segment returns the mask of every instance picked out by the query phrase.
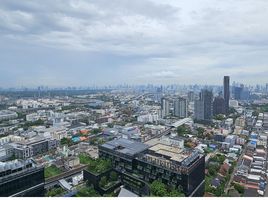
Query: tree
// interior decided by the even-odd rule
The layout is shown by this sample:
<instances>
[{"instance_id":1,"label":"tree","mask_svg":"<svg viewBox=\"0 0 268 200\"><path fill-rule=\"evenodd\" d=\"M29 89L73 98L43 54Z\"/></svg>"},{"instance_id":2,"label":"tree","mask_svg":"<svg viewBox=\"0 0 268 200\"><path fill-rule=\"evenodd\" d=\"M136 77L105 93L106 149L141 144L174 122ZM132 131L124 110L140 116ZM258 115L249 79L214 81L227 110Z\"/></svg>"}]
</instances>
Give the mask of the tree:
<instances>
[{"instance_id":1,"label":"tree","mask_svg":"<svg viewBox=\"0 0 268 200\"><path fill-rule=\"evenodd\" d=\"M205 129L201 127L199 127L195 130L197 131L197 136L201 138L204 138L204 135Z\"/></svg>"},{"instance_id":2,"label":"tree","mask_svg":"<svg viewBox=\"0 0 268 200\"><path fill-rule=\"evenodd\" d=\"M239 184L234 184L234 187L240 194L244 194L244 190L245 190L244 186L243 186Z\"/></svg>"},{"instance_id":3,"label":"tree","mask_svg":"<svg viewBox=\"0 0 268 200\"><path fill-rule=\"evenodd\" d=\"M217 174L218 168L216 165L210 165L208 171L209 175L214 176Z\"/></svg>"},{"instance_id":4,"label":"tree","mask_svg":"<svg viewBox=\"0 0 268 200\"><path fill-rule=\"evenodd\" d=\"M252 115L258 117L259 113L259 112L255 110L256 111L253 111Z\"/></svg>"},{"instance_id":5,"label":"tree","mask_svg":"<svg viewBox=\"0 0 268 200\"><path fill-rule=\"evenodd\" d=\"M97 143L98 139L95 137L90 139L90 144L93 145Z\"/></svg>"},{"instance_id":6,"label":"tree","mask_svg":"<svg viewBox=\"0 0 268 200\"><path fill-rule=\"evenodd\" d=\"M185 197L184 193L183 193L181 188L177 189L176 189L173 187L170 191L168 196L171 197Z\"/></svg>"},{"instance_id":7,"label":"tree","mask_svg":"<svg viewBox=\"0 0 268 200\"><path fill-rule=\"evenodd\" d=\"M79 189L76 195L78 197L99 197L100 195L95 191L93 187L84 187L80 189Z\"/></svg>"},{"instance_id":8,"label":"tree","mask_svg":"<svg viewBox=\"0 0 268 200\"><path fill-rule=\"evenodd\" d=\"M107 186L107 178L108 177L104 176L100 179L99 185L104 188L105 186L106 184Z\"/></svg>"},{"instance_id":9,"label":"tree","mask_svg":"<svg viewBox=\"0 0 268 200\"><path fill-rule=\"evenodd\" d=\"M154 180L150 186L151 192L151 193L153 196L162 197L168 196L167 190L164 184L161 182L157 180L155 180L155 182Z\"/></svg>"},{"instance_id":10,"label":"tree","mask_svg":"<svg viewBox=\"0 0 268 200\"><path fill-rule=\"evenodd\" d=\"M191 130L185 125L182 125L182 126L177 127L177 131L178 135L183 136L187 134L191 134Z\"/></svg>"},{"instance_id":11,"label":"tree","mask_svg":"<svg viewBox=\"0 0 268 200\"><path fill-rule=\"evenodd\" d=\"M108 126L108 128L113 128L114 124L112 123L110 123L106 126Z\"/></svg>"},{"instance_id":12,"label":"tree","mask_svg":"<svg viewBox=\"0 0 268 200\"><path fill-rule=\"evenodd\" d=\"M215 116L214 119L217 120L221 120L221 121L225 119L224 115L223 114L219 114Z\"/></svg>"},{"instance_id":13,"label":"tree","mask_svg":"<svg viewBox=\"0 0 268 200\"><path fill-rule=\"evenodd\" d=\"M59 187L60 188L53 188L47 191L45 195L47 197L53 197L61 194L65 191L63 189Z\"/></svg>"},{"instance_id":14,"label":"tree","mask_svg":"<svg viewBox=\"0 0 268 200\"><path fill-rule=\"evenodd\" d=\"M93 134L97 134L102 132L102 131L99 127L98 129L94 129L90 132Z\"/></svg>"},{"instance_id":15,"label":"tree","mask_svg":"<svg viewBox=\"0 0 268 200\"><path fill-rule=\"evenodd\" d=\"M69 146L73 145L73 141L69 138L62 138L60 142L62 144L60 145L65 145Z\"/></svg>"},{"instance_id":16,"label":"tree","mask_svg":"<svg viewBox=\"0 0 268 200\"><path fill-rule=\"evenodd\" d=\"M116 172L112 171L110 174L110 177L111 181L116 181L118 178L118 176Z\"/></svg>"},{"instance_id":17,"label":"tree","mask_svg":"<svg viewBox=\"0 0 268 200\"><path fill-rule=\"evenodd\" d=\"M217 157L218 157L218 161L220 164L224 164L223 163L225 159L225 156L223 155L218 154Z\"/></svg>"}]
</instances>

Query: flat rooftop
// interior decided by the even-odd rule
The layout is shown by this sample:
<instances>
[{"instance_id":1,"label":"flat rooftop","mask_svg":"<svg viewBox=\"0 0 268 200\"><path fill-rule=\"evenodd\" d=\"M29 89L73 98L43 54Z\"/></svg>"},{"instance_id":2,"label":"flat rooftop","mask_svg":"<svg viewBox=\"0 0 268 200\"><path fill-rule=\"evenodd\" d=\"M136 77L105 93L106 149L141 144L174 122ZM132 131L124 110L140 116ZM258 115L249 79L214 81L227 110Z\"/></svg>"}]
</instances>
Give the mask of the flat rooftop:
<instances>
[{"instance_id":1,"label":"flat rooftop","mask_svg":"<svg viewBox=\"0 0 268 200\"><path fill-rule=\"evenodd\" d=\"M163 144L159 143L155 145L148 149L158 154L163 155L171 158L169 159L175 161L179 162L182 162L185 158L189 157L190 154L185 151L183 149L176 147Z\"/></svg>"},{"instance_id":2,"label":"flat rooftop","mask_svg":"<svg viewBox=\"0 0 268 200\"><path fill-rule=\"evenodd\" d=\"M16 159L16 160L4 162L0 162L0 172L3 172L9 170L14 170L20 168L22 168L29 164L32 164L32 166L35 166L35 164L31 159L25 160L20 160Z\"/></svg>"},{"instance_id":3,"label":"flat rooftop","mask_svg":"<svg viewBox=\"0 0 268 200\"><path fill-rule=\"evenodd\" d=\"M149 146L140 142L138 142L121 138L120 139L116 139L108 142L102 145L101 146L115 151L121 153L126 154L132 156L143 151L144 151L149 148Z\"/></svg>"}]
</instances>

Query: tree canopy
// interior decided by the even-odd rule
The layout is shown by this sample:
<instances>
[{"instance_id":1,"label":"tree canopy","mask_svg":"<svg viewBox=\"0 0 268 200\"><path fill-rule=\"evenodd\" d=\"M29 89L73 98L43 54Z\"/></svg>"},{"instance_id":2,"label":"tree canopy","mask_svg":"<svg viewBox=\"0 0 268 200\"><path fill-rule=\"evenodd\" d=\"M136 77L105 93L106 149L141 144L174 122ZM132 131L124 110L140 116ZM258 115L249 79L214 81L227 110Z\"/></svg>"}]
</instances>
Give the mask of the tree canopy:
<instances>
[{"instance_id":1,"label":"tree canopy","mask_svg":"<svg viewBox=\"0 0 268 200\"><path fill-rule=\"evenodd\" d=\"M152 182L150 186L151 194L152 196L161 197L181 197L185 196L180 189L170 188L160 181L156 180Z\"/></svg>"}]
</instances>

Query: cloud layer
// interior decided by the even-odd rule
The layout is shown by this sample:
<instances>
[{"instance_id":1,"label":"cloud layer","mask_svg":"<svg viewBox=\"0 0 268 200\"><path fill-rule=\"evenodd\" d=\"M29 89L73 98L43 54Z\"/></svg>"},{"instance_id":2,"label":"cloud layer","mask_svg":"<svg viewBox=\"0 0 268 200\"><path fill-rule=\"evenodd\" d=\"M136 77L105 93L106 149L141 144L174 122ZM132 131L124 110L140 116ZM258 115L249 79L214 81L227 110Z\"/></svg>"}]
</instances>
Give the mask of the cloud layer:
<instances>
[{"instance_id":1,"label":"cloud layer","mask_svg":"<svg viewBox=\"0 0 268 200\"><path fill-rule=\"evenodd\" d=\"M10 86L34 86L43 85L56 86L129 83L133 84L142 83L156 83L161 84L170 83L187 84L191 83L212 84L221 84L223 75L230 74L233 80L248 83L267 83L268 67L268 27L267 23L268 15L268 2L264 0L228 0L224 1L210 0L185 0L181 1L171 0L164 1L156 0L138 0L134 1L118 0L111 1L107 0L47 0L41 3L33 0L24 1L8 0L2 0L0 6L0 49L1 53L0 78L0 84L5 87Z\"/></svg>"}]
</instances>

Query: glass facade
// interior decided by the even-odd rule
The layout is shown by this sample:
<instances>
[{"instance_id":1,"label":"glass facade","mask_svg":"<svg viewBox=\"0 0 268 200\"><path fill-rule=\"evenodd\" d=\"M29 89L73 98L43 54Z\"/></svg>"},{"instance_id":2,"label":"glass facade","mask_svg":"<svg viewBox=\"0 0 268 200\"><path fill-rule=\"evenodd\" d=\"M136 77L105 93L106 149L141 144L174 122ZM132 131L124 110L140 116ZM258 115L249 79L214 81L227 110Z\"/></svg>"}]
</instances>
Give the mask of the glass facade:
<instances>
[{"instance_id":1,"label":"glass facade","mask_svg":"<svg viewBox=\"0 0 268 200\"><path fill-rule=\"evenodd\" d=\"M44 168L35 168L33 169L25 170L15 174L10 174L8 178L2 177L0 179L0 196L3 197L14 196L12 195L19 196L37 196L41 197L44 196Z\"/></svg>"}]
</instances>

